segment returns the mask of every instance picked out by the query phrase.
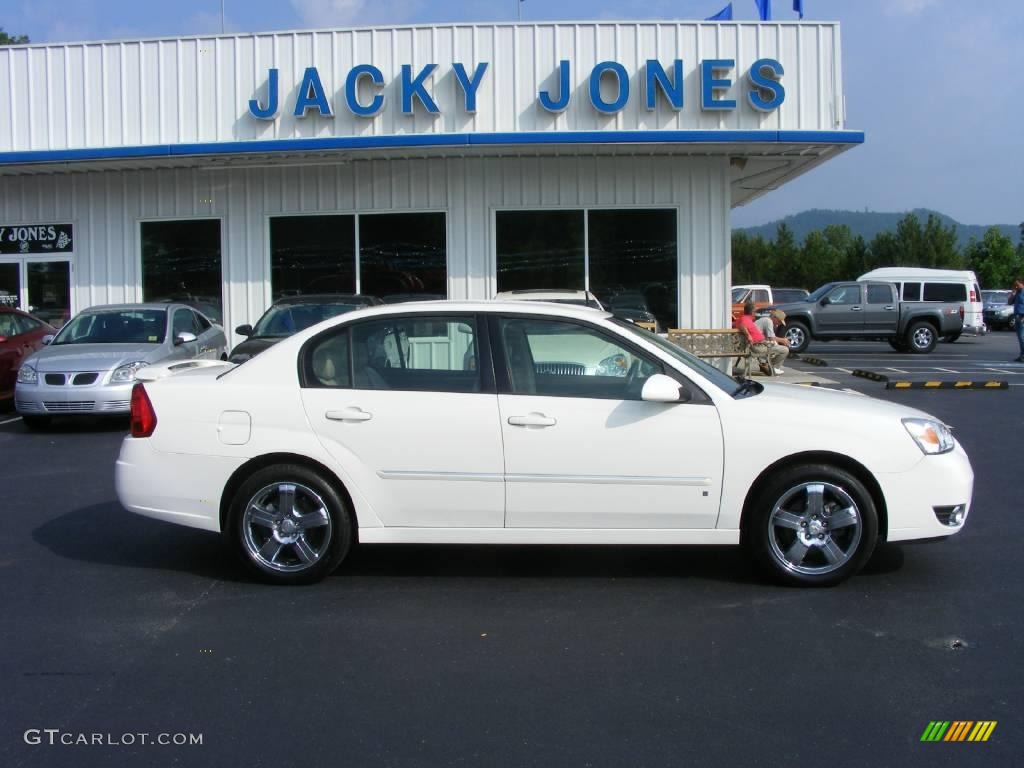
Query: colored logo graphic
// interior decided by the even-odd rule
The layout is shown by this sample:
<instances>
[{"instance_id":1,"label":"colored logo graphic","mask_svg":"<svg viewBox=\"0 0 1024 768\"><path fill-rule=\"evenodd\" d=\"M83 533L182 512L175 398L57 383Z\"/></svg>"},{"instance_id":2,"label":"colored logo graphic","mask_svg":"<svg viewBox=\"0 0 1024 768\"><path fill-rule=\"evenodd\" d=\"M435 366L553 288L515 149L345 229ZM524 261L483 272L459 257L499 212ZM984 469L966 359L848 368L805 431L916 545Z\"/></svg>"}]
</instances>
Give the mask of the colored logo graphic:
<instances>
[{"instance_id":1,"label":"colored logo graphic","mask_svg":"<svg viewBox=\"0 0 1024 768\"><path fill-rule=\"evenodd\" d=\"M920 740L924 742L930 742L945 741L949 742L976 741L988 741L998 721L930 721Z\"/></svg>"}]
</instances>

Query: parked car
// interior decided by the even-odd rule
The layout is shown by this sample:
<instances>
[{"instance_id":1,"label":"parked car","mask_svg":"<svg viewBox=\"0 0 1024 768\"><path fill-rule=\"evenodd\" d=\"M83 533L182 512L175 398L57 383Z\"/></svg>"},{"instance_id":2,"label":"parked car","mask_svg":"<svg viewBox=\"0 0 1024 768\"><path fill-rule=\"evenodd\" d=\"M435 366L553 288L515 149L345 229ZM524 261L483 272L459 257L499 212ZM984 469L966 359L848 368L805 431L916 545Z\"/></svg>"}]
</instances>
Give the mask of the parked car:
<instances>
[{"instance_id":1,"label":"parked car","mask_svg":"<svg viewBox=\"0 0 1024 768\"><path fill-rule=\"evenodd\" d=\"M296 296L289 296L279 299L263 314L254 327L248 324L237 326L235 332L248 338L233 348L229 358L231 362L240 363L250 359L283 339L322 321L359 308L382 304L378 297L361 294L311 294Z\"/></svg>"},{"instance_id":2,"label":"parked car","mask_svg":"<svg viewBox=\"0 0 1024 768\"><path fill-rule=\"evenodd\" d=\"M1008 330L1014 330L1014 319L1013 306L1007 303L1011 293L1009 290L982 290L984 322L987 326L994 329L1002 328Z\"/></svg>"},{"instance_id":3,"label":"parked car","mask_svg":"<svg viewBox=\"0 0 1024 768\"><path fill-rule=\"evenodd\" d=\"M878 542L939 538L960 532L970 511L974 473L962 448L942 421L906 406L843 392L733 379L660 337L607 313L581 307L523 302L451 302L416 306L386 306L354 311L292 336L240 367L212 362L184 371L168 366L143 369L132 395L132 428L115 467L118 498L127 509L148 517L221 533L255 575L273 583L315 582L337 568L355 543L561 544L743 544L770 572L787 583L809 586L835 585L860 570Z\"/></svg>"},{"instance_id":4,"label":"parked car","mask_svg":"<svg viewBox=\"0 0 1024 768\"><path fill-rule=\"evenodd\" d=\"M226 357L227 341L222 329L191 307L176 304L150 303L93 307L78 314L51 339L43 339L48 345L26 359L18 370L15 398L16 409L29 429L45 426L53 415L123 415L129 413L131 389L138 371L149 365L166 361L177 363L194 359L222 360Z\"/></svg>"},{"instance_id":5,"label":"parked car","mask_svg":"<svg viewBox=\"0 0 1024 768\"><path fill-rule=\"evenodd\" d=\"M963 324L963 306L962 302L942 303L899 301L896 287L893 283L857 281L825 284L811 294L806 301L776 306L786 313L786 335L792 352L803 352L811 340L868 339L885 339L898 351L918 353L931 353L940 337L960 334Z\"/></svg>"},{"instance_id":6,"label":"parked car","mask_svg":"<svg viewBox=\"0 0 1024 768\"><path fill-rule=\"evenodd\" d=\"M983 335L987 330L984 320L981 292L975 272L969 271L896 267L875 269L863 275L857 280L894 282L897 286L900 298L904 301L917 301L942 303L960 302L964 310L963 332L975 335ZM960 332L943 337L944 341L954 342L960 337Z\"/></svg>"},{"instance_id":7,"label":"parked car","mask_svg":"<svg viewBox=\"0 0 1024 768\"><path fill-rule=\"evenodd\" d=\"M44 346L43 341L44 337L58 333L56 329L43 321L19 310L0 305L0 402L8 401L14 397L17 373L25 358Z\"/></svg>"},{"instance_id":8,"label":"parked car","mask_svg":"<svg viewBox=\"0 0 1024 768\"><path fill-rule=\"evenodd\" d=\"M744 305L749 301L753 301L756 311L762 310L773 305L804 301L809 294L808 290L796 288L773 288L768 285L740 285L733 286L731 294L733 321L743 314Z\"/></svg>"}]
</instances>

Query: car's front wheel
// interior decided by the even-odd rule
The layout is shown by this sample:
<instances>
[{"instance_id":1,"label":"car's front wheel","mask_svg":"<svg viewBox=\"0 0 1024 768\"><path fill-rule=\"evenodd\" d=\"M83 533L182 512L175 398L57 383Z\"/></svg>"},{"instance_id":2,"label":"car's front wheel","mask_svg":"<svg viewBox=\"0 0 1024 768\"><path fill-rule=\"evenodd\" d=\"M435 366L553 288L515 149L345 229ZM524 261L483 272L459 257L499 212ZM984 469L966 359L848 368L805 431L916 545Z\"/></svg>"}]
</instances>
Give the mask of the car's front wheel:
<instances>
[{"instance_id":1,"label":"car's front wheel","mask_svg":"<svg viewBox=\"0 0 1024 768\"><path fill-rule=\"evenodd\" d=\"M870 557L878 537L878 516L873 499L862 483L847 471L830 465L806 464L783 470L763 487L754 502L752 514L745 527L745 540L760 563L782 582L797 586L834 586L860 570Z\"/></svg>"},{"instance_id":2,"label":"car's front wheel","mask_svg":"<svg viewBox=\"0 0 1024 768\"><path fill-rule=\"evenodd\" d=\"M226 533L231 543L251 571L262 580L277 584L306 584L319 581L338 567L350 549L352 538L352 515L346 503L332 486L314 471L299 465L283 464L265 468L254 473L239 489L232 500Z\"/></svg>"},{"instance_id":3,"label":"car's front wheel","mask_svg":"<svg viewBox=\"0 0 1024 768\"><path fill-rule=\"evenodd\" d=\"M802 352L808 347L810 339L809 329L803 322L794 320L786 324L785 336L789 342L790 351L798 353Z\"/></svg>"}]
</instances>

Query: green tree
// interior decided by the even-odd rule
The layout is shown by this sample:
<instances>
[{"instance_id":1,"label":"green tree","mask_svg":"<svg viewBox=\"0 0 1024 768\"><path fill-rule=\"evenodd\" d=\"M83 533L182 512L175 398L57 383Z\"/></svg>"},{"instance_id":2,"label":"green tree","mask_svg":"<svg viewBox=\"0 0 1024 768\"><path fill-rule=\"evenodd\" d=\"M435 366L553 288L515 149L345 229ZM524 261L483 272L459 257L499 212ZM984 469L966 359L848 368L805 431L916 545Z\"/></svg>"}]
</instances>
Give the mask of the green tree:
<instances>
[{"instance_id":1,"label":"green tree","mask_svg":"<svg viewBox=\"0 0 1024 768\"><path fill-rule=\"evenodd\" d=\"M963 269L964 261L958 246L958 239L955 225L944 226L939 218L933 214L929 215L923 231L922 258L927 262L926 266L944 269Z\"/></svg>"},{"instance_id":2,"label":"green tree","mask_svg":"<svg viewBox=\"0 0 1024 768\"><path fill-rule=\"evenodd\" d=\"M964 252L969 268L975 272L981 285L987 288L1009 288L1022 270L1022 260L1019 248L1015 250L1012 239L1002 234L998 228L990 227L980 241L973 237Z\"/></svg>"},{"instance_id":3,"label":"green tree","mask_svg":"<svg viewBox=\"0 0 1024 768\"><path fill-rule=\"evenodd\" d=\"M896 234L890 231L884 231L879 233L873 238L869 247L870 255L869 265L871 269L889 266L904 266L904 257L900 241Z\"/></svg>"},{"instance_id":4,"label":"green tree","mask_svg":"<svg viewBox=\"0 0 1024 768\"><path fill-rule=\"evenodd\" d=\"M732 238L732 284L744 284L765 282L772 271L773 251L771 245L759 235L750 236L742 232L734 232Z\"/></svg>"},{"instance_id":5,"label":"green tree","mask_svg":"<svg viewBox=\"0 0 1024 768\"><path fill-rule=\"evenodd\" d=\"M30 41L27 35L17 35L11 36L6 33L2 27L0 27L0 45L22 44L29 43Z\"/></svg>"},{"instance_id":6,"label":"green tree","mask_svg":"<svg viewBox=\"0 0 1024 768\"><path fill-rule=\"evenodd\" d=\"M777 229L776 236L770 245L773 252L770 265L772 272L766 275L766 281L773 285L803 287L800 262L801 258L800 248L797 246L794 234L787 224L781 222Z\"/></svg>"}]
</instances>

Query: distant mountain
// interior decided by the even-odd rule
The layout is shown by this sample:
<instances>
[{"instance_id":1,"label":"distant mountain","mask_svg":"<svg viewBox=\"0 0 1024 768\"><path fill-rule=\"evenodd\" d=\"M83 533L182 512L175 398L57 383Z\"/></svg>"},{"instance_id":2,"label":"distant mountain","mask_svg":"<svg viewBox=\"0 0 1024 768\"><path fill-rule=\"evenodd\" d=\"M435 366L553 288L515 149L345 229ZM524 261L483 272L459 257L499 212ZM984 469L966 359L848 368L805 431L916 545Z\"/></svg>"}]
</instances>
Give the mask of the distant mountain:
<instances>
[{"instance_id":1,"label":"distant mountain","mask_svg":"<svg viewBox=\"0 0 1024 768\"><path fill-rule=\"evenodd\" d=\"M822 229L829 224L848 225L855 235L859 234L869 241L882 231L895 231L898 222L906 213L863 212L842 210L813 209L759 226L736 229L751 235L760 235L766 239L774 238L779 224L785 222L790 228L799 244L810 231ZM981 239L990 226L961 224L945 214L925 209L916 209L911 211L924 225L930 213L936 215L945 226L956 225L961 248L973 237ZM994 225L1017 244L1019 236L1019 225Z\"/></svg>"}]
</instances>

